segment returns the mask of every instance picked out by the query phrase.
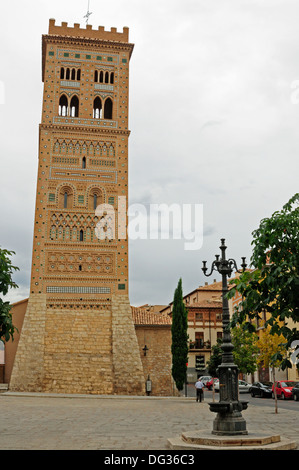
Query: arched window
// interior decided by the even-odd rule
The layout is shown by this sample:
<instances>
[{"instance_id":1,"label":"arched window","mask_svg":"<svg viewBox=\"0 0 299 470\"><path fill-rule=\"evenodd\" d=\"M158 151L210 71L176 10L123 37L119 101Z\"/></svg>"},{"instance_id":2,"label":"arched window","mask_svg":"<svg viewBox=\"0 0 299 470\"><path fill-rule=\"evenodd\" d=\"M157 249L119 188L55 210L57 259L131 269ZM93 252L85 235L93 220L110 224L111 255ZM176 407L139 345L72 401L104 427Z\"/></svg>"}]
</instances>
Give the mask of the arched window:
<instances>
[{"instance_id":1,"label":"arched window","mask_svg":"<svg viewBox=\"0 0 299 470\"><path fill-rule=\"evenodd\" d=\"M102 118L102 102L100 98L98 97L96 97L94 101L93 110L93 117L94 119L98 119Z\"/></svg>"},{"instance_id":2,"label":"arched window","mask_svg":"<svg viewBox=\"0 0 299 470\"><path fill-rule=\"evenodd\" d=\"M82 162L82 168L85 169L86 167L86 157L83 157Z\"/></svg>"},{"instance_id":3,"label":"arched window","mask_svg":"<svg viewBox=\"0 0 299 470\"><path fill-rule=\"evenodd\" d=\"M99 71L95 70L94 78L94 82L98 82L98 72Z\"/></svg>"},{"instance_id":4,"label":"arched window","mask_svg":"<svg viewBox=\"0 0 299 470\"><path fill-rule=\"evenodd\" d=\"M98 197L96 193L93 195L94 201L93 207L94 205L93 209L96 210L98 204L97 203Z\"/></svg>"},{"instance_id":5,"label":"arched window","mask_svg":"<svg viewBox=\"0 0 299 470\"><path fill-rule=\"evenodd\" d=\"M77 72L77 81L80 81L81 77L81 69L78 69Z\"/></svg>"},{"instance_id":6,"label":"arched window","mask_svg":"<svg viewBox=\"0 0 299 470\"><path fill-rule=\"evenodd\" d=\"M67 186L65 186L61 188L59 194L59 207L65 209L71 209L73 205L73 192L71 188Z\"/></svg>"},{"instance_id":7,"label":"arched window","mask_svg":"<svg viewBox=\"0 0 299 470\"><path fill-rule=\"evenodd\" d=\"M105 83L109 83L109 74L107 71L105 74Z\"/></svg>"},{"instance_id":8,"label":"arched window","mask_svg":"<svg viewBox=\"0 0 299 470\"><path fill-rule=\"evenodd\" d=\"M99 80L100 83L103 83L103 71L100 71Z\"/></svg>"},{"instance_id":9,"label":"arched window","mask_svg":"<svg viewBox=\"0 0 299 470\"><path fill-rule=\"evenodd\" d=\"M99 188L93 188L89 194L88 205L89 210L94 212L96 210L97 206L103 203L103 199L102 192Z\"/></svg>"},{"instance_id":10,"label":"arched window","mask_svg":"<svg viewBox=\"0 0 299 470\"><path fill-rule=\"evenodd\" d=\"M71 79L74 80L76 79L76 71L73 67L71 74Z\"/></svg>"},{"instance_id":11,"label":"arched window","mask_svg":"<svg viewBox=\"0 0 299 470\"><path fill-rule=\"evenodd\" d=\"M113 84L114 82L114 72L111 72L110 77L110 83Z\"/></svg>"},{"instance_id":12,"label":"arched window","mask_svg":"<svg viewBox=\"0 0 299 470\"><path fill-rule=\"evenodd\" d=\"M60 72L60 79L64 79L65 74L65 70L62 66Z\"/></svg>"},{"instance_id":13,"label":"arched window","mask_svg":"<svg viewBox=\"0 0 299 470\"><path fill-rule=\"evenodd\" d=\"M79 115L79 100L77 96L75 95L74 95L71 100L70 107L70 116L73 117L78 117Z\"/></svg>"},{"instance_id":14,"label":"arched window","mask_svg":"<svg viewBox=\"0 0 299 470\"><path fill-rule=\"evenodd\" d=\"M111 99L109 98L107 98L104 104L104 119L112 119L113 111L113 104Z\"/></svg>"},{"instance_id":15,"label":"arched window","mask_svg":"<svg viewBox=\"0 0 299 470\"><path fill-rule=\"evenodd\" d=\"M79 233L79 239L81 243L83 240L83 230L81 229Z\"/></svg>"},{"instance_id":16,"label":"arched window","mask_svg":"<svg viewBox=\"0 0 299 470\"><path fill-rule=\"evenodd\" d=\"M65 94L60 97L59 104L59 116L67 116L68 114L68 100Z\"/></svg>"},{"instance_id":17,"label":"arched window","mask_svg":"<svg viewBox=\"0 0 299 470\"><path fill-rule=\"evenodd\" d=\"M66 77L65 75L66 80L69 80L70 78L70 70L68 67L66 70Z\"/></svg>"}]
</instances>

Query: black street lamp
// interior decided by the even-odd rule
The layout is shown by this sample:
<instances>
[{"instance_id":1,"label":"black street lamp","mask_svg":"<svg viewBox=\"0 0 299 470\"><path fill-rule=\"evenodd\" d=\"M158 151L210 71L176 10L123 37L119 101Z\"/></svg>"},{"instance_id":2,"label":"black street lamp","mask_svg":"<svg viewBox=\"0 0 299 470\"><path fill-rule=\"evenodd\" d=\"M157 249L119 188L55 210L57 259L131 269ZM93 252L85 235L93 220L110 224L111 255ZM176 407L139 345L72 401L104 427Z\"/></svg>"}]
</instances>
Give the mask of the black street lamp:
<instances>
[{"instance_id":1,"label":"black street lamp","mask_svg":"<svg viewBox=\"0 0 299 470\"><path fill-rule=\"evenodd\" d=\"M210 411L218 413L214 421L212 434L223 435L231 435L248 434L246 427L246 422L242 416L241 411L247 409L248 401L239 401L238 374L238 367L234 364L233 353L233 346L231 340L231 335L229 325L230 322L228 300L226 296L228 292L227 277L230 277L234 269L238 272L244 272L246 268L245 256L242 259L242 271L238 270L235 259L226 259L225 252L227 247L225 245L225 239L221 239L221 256L216 254L216 259L212 264L210 273L207 274L206 260L203 264L202 270L205 276L210 276L214 271L218 271L222 276L222 299L223 309L222 322L223 326L222 357L222 362L218 369L219 387L219 392L220 398L218 403L216 402L209 403Z\"/></svg>"}]
</instances>

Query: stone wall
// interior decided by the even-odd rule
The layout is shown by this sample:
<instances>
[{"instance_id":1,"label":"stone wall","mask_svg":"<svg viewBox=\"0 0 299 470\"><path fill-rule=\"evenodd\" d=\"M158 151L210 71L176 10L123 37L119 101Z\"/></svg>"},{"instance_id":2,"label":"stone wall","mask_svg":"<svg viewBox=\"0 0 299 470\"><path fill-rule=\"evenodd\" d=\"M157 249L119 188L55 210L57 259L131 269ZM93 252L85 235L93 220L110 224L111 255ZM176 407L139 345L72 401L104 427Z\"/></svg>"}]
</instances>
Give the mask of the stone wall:
<instances>
[{"instance_id":1,"label":"stone wall","mask_svg":"<svg viewBox=\"0 0 299 470\"><path fill-rule=\"evenodd\" d=\"M142 361L145 379L149 377L152 383L152 390L151 395L156 396L172 396L178 393L173 381L171 371L172 366L171 343L171 331L170 326L152 325L136 325L136 332L139 345L140 356ZM145 356L143 349L146 345L148 349Z\"/></svg>"},{"instance_id":2,"label":"stone wall","mask_svg":"<svg viewBox=\"0 0 299 470\"><path fill-rule=\"evenodd\" d=\"M46 304L46 294L32 294L29 299L16 355L9 388L14 391L24 391L58 393L97 394L128 394L145 395L145 380L128 296L119 295L113 296L110 307L99 310L95 309L85 310L67 308L63 309L49 308Z\"/></svg>"},{"instance_id":3,"label":"stone wall","mask_svg":"<svg viewBox=\"0 0 299 470\"><path fill-rule=\"evenodd\" d=\"M34 391L39 392L43 391L44 342L46 315L46 294L32 294L29 299L20 337L10 381L10 389L16 391Z\"/></svg>"},{"instance_id":4,"label":"stone wall","mask_svg":"<svg viewBox=\"0 0 299 470\"><path fill-rule=\"evenodd\" d=\"M139 352L138 344L133 321L130 304L128 297L117 295L112 296L112 325L113 337L112 341L113 355L114 379L114 390L116 394L126 394L145 395L145 380L142 363Z\"/></svg>"}]
</instances>

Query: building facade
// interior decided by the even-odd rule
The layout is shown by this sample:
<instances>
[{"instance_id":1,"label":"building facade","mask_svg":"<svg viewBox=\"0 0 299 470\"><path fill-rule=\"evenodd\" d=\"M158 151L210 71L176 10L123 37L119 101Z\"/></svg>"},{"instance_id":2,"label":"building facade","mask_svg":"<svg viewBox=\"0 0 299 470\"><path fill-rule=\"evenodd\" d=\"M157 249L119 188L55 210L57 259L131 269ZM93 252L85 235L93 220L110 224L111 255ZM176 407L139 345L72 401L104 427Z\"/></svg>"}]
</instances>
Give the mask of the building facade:
<instances>
[{"instance_id":1,"label":"building facade","mask_svg":"<svg viewBox=\"0 0 299 470\"><path fill-rule=\"evenodd\" d=\"M39 151L30 294L10 382L10 389L17 390L74 393L125 393L144 394L144 376L128 296L128 248L127 229L129 112L129 64L134 45L129 42L128 27L119 32L114 28L107 32L102 26L94 30L90 24L82 29L78 23L71 27L66 23L57 26L51 18L48 33L42 36L42 67L43 95L42 116L39 128Z\"/></svg>"},{"instance_id":2,"label":"building facade","mask_svg":"<svg viewBox=\"0 0 299 470\"><path fill-rule=\"evenodd\" d=\"M188 382L195 382L199 376L208 375L207 364L211 356L212 346L216 344L218 338L222 338L222 283L215 280L212 284L206 283L183 296L183 300L187 309L188 315L188 326L189 348L188 356L187 379ZM161 313L171 315L172 309L172 302L166 307L161 309Z\"/></svg>"}]
</instances>

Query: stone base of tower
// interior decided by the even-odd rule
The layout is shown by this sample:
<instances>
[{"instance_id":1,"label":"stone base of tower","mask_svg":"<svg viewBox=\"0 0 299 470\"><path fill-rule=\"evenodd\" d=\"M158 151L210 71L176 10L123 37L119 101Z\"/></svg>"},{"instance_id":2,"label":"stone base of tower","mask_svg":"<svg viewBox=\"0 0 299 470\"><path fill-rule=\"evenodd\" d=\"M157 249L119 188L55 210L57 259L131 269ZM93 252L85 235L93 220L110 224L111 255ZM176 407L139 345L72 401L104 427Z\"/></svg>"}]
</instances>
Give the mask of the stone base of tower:
<instances>
[{"instance_id":1,"label":"stone base of tower","mask_svg":"<svg viewBox=\"0 0 299 470\"><path fill-rule=\"evenodd\" d=\"M77 394L126 394L145 395L145 382L139 350L128 297L115 295L109 304L100 309L54 308L47 304L46 294L32 294L29 299L12 373L9 387L11 391L39 392Z\"/></svg>"}]
</instances>

